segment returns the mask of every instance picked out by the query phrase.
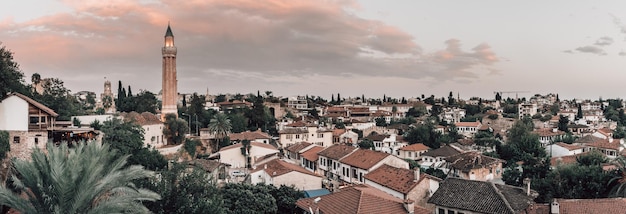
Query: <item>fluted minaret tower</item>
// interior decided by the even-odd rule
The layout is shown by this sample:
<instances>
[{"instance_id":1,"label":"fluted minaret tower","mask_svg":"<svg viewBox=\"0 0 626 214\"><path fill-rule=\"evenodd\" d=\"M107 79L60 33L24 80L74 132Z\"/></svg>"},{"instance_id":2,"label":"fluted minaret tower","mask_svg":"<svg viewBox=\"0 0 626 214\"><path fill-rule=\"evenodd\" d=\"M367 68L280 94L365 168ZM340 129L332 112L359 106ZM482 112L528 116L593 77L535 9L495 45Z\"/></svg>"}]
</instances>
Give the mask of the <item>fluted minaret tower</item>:
<instances>
[{"instance_id":1,"label":"fluted minaret tower","mask_svg":"<svg viewBox=\"0 0 626 214\"><path fill-rule=\"evenodd\" d=\"M162 100L161 117L162 121L165 121L165 114L178 114L177 107L177 100L178 96L177 89L177 80L176 61L177 49L174 45L174 37L171 29L169 23L167 29L165 36L165 43L162 49L163 64L162 65Z\"/></svg>"}]
</instances>

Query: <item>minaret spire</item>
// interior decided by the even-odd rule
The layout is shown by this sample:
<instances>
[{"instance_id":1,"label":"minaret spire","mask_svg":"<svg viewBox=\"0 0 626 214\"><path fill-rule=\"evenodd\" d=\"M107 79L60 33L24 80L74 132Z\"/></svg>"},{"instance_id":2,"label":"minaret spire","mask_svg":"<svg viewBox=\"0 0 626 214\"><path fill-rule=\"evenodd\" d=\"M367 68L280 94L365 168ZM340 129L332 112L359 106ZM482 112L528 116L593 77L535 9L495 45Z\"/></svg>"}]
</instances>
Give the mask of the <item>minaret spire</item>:
<instances>
[{"instance_id":1,"label":"minaret spire","mask_svg":"<svg viewBox=\"0 0 626 214\"><path fill-rule=\"evenodd\" d=\"M177 84L177 80L176 61L177 49L174 44L174 37L169 23L166 31L165 38L164 46L162 49L162 56L163 60L162 67L162 100L161 117L162 121L165 121L165 114L173 114L178 115L177 107L178 99Z\"/></svg>"}]
</instances>

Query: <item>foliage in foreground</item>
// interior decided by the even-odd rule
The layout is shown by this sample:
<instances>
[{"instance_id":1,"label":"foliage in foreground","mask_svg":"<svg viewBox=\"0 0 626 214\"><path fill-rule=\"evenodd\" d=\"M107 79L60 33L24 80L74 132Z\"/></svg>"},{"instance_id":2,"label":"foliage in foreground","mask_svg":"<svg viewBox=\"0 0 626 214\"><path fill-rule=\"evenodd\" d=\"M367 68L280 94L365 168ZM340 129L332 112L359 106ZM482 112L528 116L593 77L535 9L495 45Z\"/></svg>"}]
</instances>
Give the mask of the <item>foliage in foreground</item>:
<instances>
[{"instance_id":1,"label":"foliage in foreground","mask_svg":"<svg viewBox=\"0 0 626 214\"><path fill-rule=\"evenodd\" d=\"M152 201L160 199L159 195L149 190L136 188L132 181L152 176L153 172L136 165L126 167L126 160L128 156L117 157L114 151L111 151L108 145L95 142L79 143L75 148L69 148L65 143L58 147L51 144L47 145L48 150L47 154L37 148L31 155L32 161L15 159L12 163L15 173L10 179L15 188L13 191L4 186L0 187L0 204L8 206L23 213L111 213L134 212L148 212L147 208L142 205L140 201Z\"/></svg>"}]
</instances>

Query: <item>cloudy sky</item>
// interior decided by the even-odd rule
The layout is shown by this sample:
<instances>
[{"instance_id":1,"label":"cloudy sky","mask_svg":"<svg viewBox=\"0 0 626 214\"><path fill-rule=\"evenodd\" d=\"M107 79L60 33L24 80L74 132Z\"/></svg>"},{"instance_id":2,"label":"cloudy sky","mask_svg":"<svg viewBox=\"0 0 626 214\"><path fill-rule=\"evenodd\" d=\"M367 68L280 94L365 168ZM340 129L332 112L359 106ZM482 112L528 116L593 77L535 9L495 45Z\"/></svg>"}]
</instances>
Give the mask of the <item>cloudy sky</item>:
<instances>
[{"instance_id":1,"label":"cloudy sky","mask_svg":"<svg viewBox=\"0 0 626 214\"><path fill-rule=\"evenodd\" d=\"M161 87L161 49L167 24L171 23L178 52L178 92L243 93L273 91L275 95L289 96L309 94L330 98L331 94L341 93L342 97L354 96L381 97L385 94L396 97L416 97L422 94L446 97L451 90L464 98L475 96L492 98L494 91L530 91L519 95L558 93L561 98L626 98L623 88L626 84L626 1L510 1L486 0L482 1L360 0L190 0L22 0L5 2L0 9L0 42L13 52L29 82L33 73L62 79L73 92L85 90L102 93L104 78L111 80L116 88L118 79L136 92L142 88L157 93Z\"/></svg>"}]
</instances>

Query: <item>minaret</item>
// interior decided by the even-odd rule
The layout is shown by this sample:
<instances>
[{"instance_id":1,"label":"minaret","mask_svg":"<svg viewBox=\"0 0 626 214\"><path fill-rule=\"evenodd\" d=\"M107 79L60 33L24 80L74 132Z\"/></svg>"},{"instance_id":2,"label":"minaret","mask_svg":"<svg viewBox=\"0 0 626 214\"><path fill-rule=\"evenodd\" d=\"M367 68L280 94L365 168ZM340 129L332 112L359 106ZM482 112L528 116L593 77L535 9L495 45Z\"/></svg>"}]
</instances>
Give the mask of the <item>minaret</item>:
<instances>
[{"instance_id":1,"label":"minaret","mask_svg":"<svg viewBox=\"0 0 626 214\"><path fill-rule=\"evenodd\" d=\"M163 64L162 65L162 100L161 117L162 121L165 121L165 114L178 114L177 107L177 100L178 96L177 89L177 82L176 59L177 49L174 45L174 37L171 28L168 22L167 32L166 30L164 46L162 49Z\"/></svg>"}]
</instances>

